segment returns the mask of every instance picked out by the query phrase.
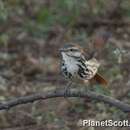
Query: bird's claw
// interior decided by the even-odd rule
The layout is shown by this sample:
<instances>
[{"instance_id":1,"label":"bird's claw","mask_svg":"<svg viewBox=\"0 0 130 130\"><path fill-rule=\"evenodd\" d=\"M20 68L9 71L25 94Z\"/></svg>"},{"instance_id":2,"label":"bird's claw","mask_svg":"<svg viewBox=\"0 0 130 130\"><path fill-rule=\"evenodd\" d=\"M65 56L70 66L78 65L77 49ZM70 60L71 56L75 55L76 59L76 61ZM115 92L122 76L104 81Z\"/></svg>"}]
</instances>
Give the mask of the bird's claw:
<instances>
[{"instance_id":1,"label":"bird's claw","mask_svg":"<svg viewBox=\"0 0 130 130\"><path fill-rule=\"evenodd\" d=\"M72 84L72 82L69 82L67 86L65 88L64 93L64 97L68 97L68 96L70 92L70 87Z\"/></svg>"},{"instance_id":2,"label":"bird's claw","mask_svg":"<svg viewBox=\"0 0 130 130\"><path fill-rule=\"evenodd\" d=\"M68 97L70 90L69 92L69 88L65 88L64 93L64 97Z\"/></svg>"}]
</instances>

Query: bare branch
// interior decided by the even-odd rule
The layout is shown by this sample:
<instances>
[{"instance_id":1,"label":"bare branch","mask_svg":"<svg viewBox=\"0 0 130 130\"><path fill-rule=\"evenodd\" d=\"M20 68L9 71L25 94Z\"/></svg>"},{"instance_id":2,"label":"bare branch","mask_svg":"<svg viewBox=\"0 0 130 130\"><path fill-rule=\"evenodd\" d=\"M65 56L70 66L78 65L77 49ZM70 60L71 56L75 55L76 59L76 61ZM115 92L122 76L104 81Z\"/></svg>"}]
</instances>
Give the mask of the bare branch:
<instances>
[{"instance_id":1,"label":"bare branch","mask_svg":"<svg viewBox=\"0 0 130 130\"><path fill-rule=\"evenodd\" d=\"M0 103L0 110L6 110L18 105L22 104L31 103L38 100L45 100L50 98L63 97L64 97L64 90L59 90L61 91L50 91L41 93L31 94L33 95L19 97L15 99L12 99L3 103ZM70 97L77 97L84 98L88 97L94 100L100 101L108 104L112 106L116 107L121 110L125 112L130 112L130 105L127 104L123 102L108 96L103 95L88 91L86 92L84 91L70 90L70 92L65 96Z\"/></svg>"},{"instance_id":2,"label":"bare branch","mask_svg":"<svg viewBox=\"0 0 130 130\"><path fill-rule=\"evenodd\" d=\"M96 19L92 20L94 19L89 19L85 20L87 19L82 19L77 22L74 27L81 27L86 28L90 26L91 25L93 27L107 26L111 26L114 27L112 26L119 27L125 27L130 26L130 21L124 20L125 21L121 20L117 20L105 19L98 18Z\"/></svg>"}]
</instances>

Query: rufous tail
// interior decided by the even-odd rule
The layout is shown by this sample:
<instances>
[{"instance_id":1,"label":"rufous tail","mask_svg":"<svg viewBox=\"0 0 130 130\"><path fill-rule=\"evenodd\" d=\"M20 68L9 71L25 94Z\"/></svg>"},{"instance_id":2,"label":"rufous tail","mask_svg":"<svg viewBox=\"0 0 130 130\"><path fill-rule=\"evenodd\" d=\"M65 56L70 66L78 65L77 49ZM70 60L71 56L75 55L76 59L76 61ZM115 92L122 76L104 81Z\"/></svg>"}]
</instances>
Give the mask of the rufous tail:
<instances>
[{"instance_id":1,"label":"rufous tail","mask_svg":"<svg viewBox=\"0 0 130 130\"><path fill-rule=\"evenodd\" d=\"M97 73L94 77L93 76L92 83L94 81L95 83L95 81L99 84L103 85L104 86L108 85L107 79L106 81L104 78L104 77Z\"/></svg>"}]
</instances>

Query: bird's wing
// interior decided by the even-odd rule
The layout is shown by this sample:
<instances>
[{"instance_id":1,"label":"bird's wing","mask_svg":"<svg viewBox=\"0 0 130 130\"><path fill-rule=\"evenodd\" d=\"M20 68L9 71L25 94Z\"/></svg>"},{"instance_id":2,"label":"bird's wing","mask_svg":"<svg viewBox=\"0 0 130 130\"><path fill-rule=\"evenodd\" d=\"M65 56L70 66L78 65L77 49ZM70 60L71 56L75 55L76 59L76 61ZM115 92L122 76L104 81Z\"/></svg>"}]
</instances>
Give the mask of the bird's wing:
<instances>
[{"instance_id":1,"label":"bird's wing","mask_svg":"<svg viewBox=\"0 0 130 130\"><path fill-rule=\"evenodd\" d=\"M91 75L90 78L94 77L97 72L100 65L100 63L94 58L85 62L86 66L89 71Z\"/></svg>"},{"instance_id":2,"label":"bird's wing","mask_svg":"<svg viewBox=\"0 0 130 130\"><path fill-rule=\"evenodd\" d=\"M90 70L92 73L93 71L93 76L91 76L91 80L89 81L93 81L91 82L96 81L98 83L106 86L108 83L103 76L102 76L98 73L97 72L100 65L100 63L94 58L91 59L87 61L86 60L86 65L89 71Z\"/></svg>"},{"instance_id":3,"label":"bird's wing","mask_svg":"<svg viewBox=\"0 0 130 130\"><path fill-rule=\"evenodd\" d=\"M86 60L86 65L93 66L98 68L100 65L100 63L94 58L91 59L87 61Z\"/></svg>"}]
</instances>

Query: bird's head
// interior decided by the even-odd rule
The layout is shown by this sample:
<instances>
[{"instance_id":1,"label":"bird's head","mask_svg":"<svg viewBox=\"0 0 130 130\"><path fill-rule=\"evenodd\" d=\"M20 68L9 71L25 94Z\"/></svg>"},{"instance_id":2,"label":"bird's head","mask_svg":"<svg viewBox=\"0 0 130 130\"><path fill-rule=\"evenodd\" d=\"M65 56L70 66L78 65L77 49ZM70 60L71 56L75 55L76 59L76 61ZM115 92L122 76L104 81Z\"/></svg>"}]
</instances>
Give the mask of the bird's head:
<instances>
[{"instance_id":1,"label":"bird's head","mask_svg":"<svg viewBox=\"0 0 130 130\"><path fill-rule=\"evenodd\" d=\"M61 48L60 49L61 54L64 55L74 58L78 58L82 56L83 54L83 50L80 46L73 44L67 44L65 45Z\"/></svg>"}]
</instances>

